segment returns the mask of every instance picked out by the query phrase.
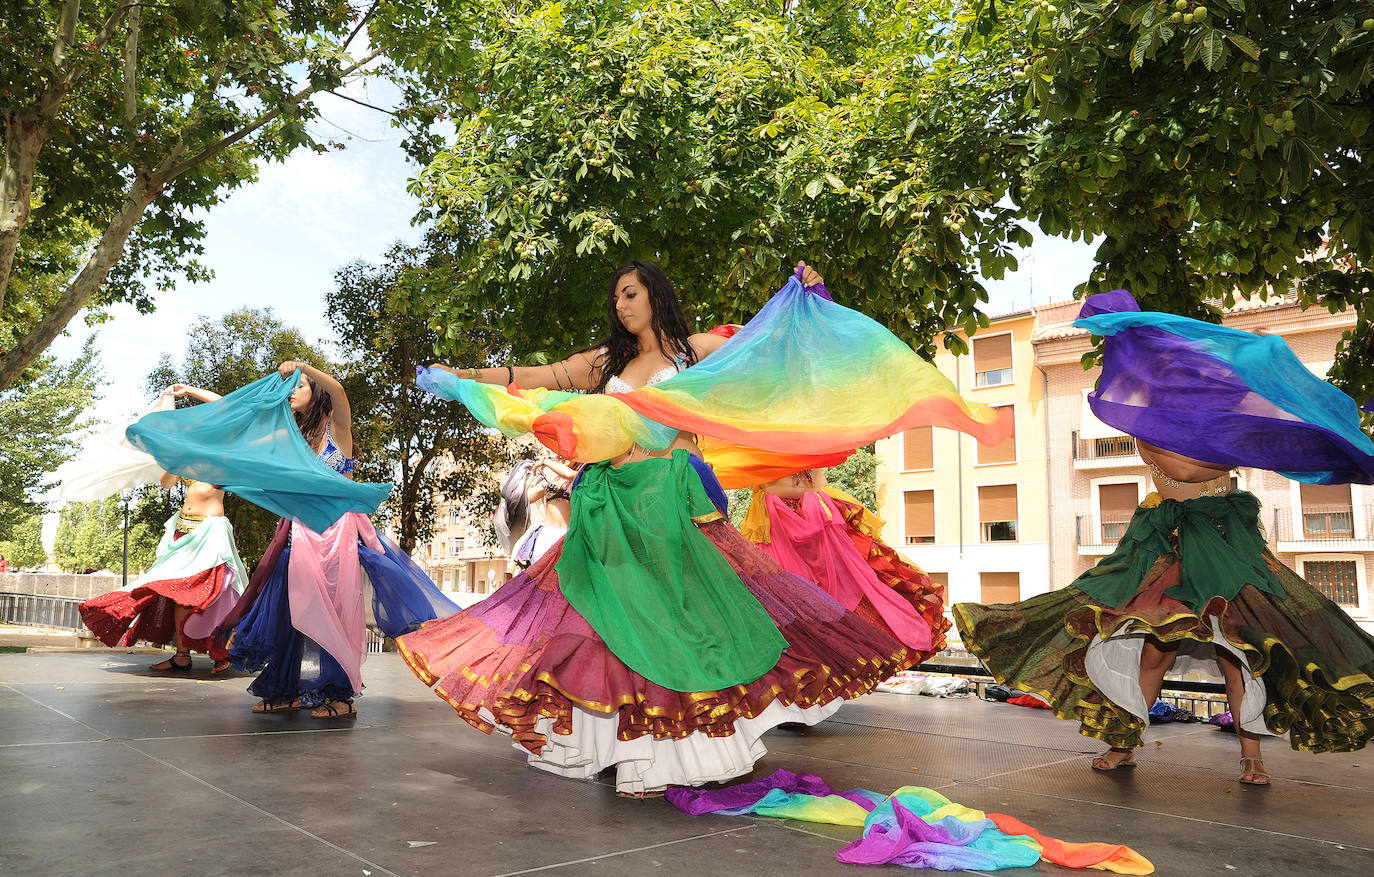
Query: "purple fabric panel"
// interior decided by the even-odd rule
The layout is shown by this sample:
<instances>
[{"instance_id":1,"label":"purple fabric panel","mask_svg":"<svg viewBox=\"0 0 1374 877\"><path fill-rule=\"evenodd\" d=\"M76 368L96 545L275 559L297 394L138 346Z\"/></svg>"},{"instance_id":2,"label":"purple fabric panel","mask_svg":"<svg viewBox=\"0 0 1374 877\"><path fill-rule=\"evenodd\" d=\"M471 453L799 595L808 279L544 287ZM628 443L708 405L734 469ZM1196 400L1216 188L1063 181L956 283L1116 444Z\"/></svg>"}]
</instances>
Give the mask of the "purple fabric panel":
<instances>
[{"instance_id":1,"label":"purple fabric panel","mask_svg":"<svg viewBox=\"0 0 1374 877\"><path fill-rule=\"evenodd\" d=\"M1094 414L1101 420L1126 433L1179 454L1221 465L1258 467L1279 471L1294 470L1294 460L1302 460L1302 471L1329 471L1365 481L1363 472L1353 464L1346 443L1323 428L1301 420L1253 392L1228 364L1198 350L1194 344L1172 333L1154 329L1130 329L1128 344L1120 334L1107 343L1102 376L1097 390L1088 397Z\"/></svg>"},{"instance_id":2,"label":"purple fabric panel","mask_svg":"<svg viewBox=\"0 0 1374 877\"><path fill-rule=\"evenodd\" d=\"M952 819L942 820L940 824L928 823L894 800L891 804L892 818L872 821L864 836L840 849L836 855L837 862L867 865L896 864L915 867L945 870L998 868L1004 865L996 857L965 847L980 836L989 822L964 823Z\"/></svg>"},{"instance_id":3,"label":"purple fabric panel","mask_svg":"<svg viewBox=\"0 0 1374 877\"><path fill-rule=\"evenodd\" d=\"M1141 311L1138 304L1131 293L1123 289L1119 289L1106 293L1095 294L1086 299L1080 311L1079 318L1092 316L1103 313L1117 313L1125 311Z\"/></svg>"},{"instance_id":4,"label":"purple fabric panel","mask_svg":"<svg viewBox=\"0 0 1374 877\"><path fill-rule=\"evenodd\" d=\"M758 780L718 789L707 789L684 787L669 787L665 793L667 801L680 810L691 815L699 815L725 810L737 810L751 807L771 791L780 789L790 794L804 794L821 797L834 793L830 786L819 776L811 774L799 774L783 769L779 769L772 774Z\"/></svg>"},{"instance_id":5,"label":"purple fabric panel","mask_svg":"<svg viewBox=\"0 0 1374 877\"><path fill-rule=\"evenodd\" d=\"M1374 413L1374 397L1372 397L1366 401L1362 407L1363 411Z\"/></svg>"}]
</instances>

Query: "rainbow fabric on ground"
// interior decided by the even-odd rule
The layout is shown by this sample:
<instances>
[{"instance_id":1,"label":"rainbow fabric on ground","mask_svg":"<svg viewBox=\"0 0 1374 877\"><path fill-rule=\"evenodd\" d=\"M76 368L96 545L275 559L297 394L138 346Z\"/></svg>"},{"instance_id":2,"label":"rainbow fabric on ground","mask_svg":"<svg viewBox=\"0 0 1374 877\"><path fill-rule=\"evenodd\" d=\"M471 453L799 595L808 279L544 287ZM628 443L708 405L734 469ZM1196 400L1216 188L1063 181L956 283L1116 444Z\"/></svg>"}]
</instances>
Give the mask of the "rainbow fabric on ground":
<instances>
[{"instance_id":1,"label":"rainbow fabric on ground","mask_svg":"<svg viewBox=\"0 0 1374 877\"><path fill-rule=\"evenodd\" d=\"M862 836L839 850L835 858L842 863L874 865L896 864L916 868L983 871L1032 866L1042 859L1067 867L1105 870L1120 874L1143 875L1154 873L1153 864L1129 847L1106 843L1076 843L1050 838L1007 814L989 814L958 804L928 788L904 786L888 796L860 788L837 794L820 776L779 770L764 779L713 790L673 787L666 792L668 801L687 814L752 815L863 827Z\"/></svg>"},{"instance_id":2,"label":"rainbow fabric on ground","mask_svg":"<svg viewBox=\"0 0 1374 877\"><path fill-rule=\"evenodd\" d=\"M663 382L627 393L591 395L479 384L440 370L419 369L417 382L423 390L465 404L478 420L509 435L531 433L561 456L586 462L614 458L636 445L655 450L666 448L680 429L704 438L710 460L728 486L745 486L803 469L836 464L855 448L912 427L939 426L964 432L989 445L1008 438L1013 425L1006 413L963 399L948 379L884 327L865 316L806 289L793 277L747 325L704 361Z\"/></svg>"}]
</instances>

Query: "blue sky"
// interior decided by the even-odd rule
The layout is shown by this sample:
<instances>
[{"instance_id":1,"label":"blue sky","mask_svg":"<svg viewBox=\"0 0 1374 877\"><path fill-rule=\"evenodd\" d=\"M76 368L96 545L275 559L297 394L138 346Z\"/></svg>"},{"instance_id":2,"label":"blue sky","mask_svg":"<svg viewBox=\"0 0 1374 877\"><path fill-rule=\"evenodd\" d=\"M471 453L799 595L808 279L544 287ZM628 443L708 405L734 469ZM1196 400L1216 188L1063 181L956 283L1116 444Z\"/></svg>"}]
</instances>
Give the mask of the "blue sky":
<instances>
[{"instance_id":1,"label":"blue sky","mask_svg":"<svg viewBox=\"0 0 1374 877\"><path fill-rule=\"evenodd\" d=\"M95 414L104 421L125 420L144 406L143 381L164 351L179 361L186 349L185 329L199 316L217 317L238 307L271 308L279 319L301 330L308 339L330 343L334 339L324 316L324 296L332 288L334 271L355 257L375 262L396 239L416 240L420 233L409 224L416 205L404 186L415 170L405 162L399 147L400 136L381 113L326 95L320 98L324 118L313 125L319 136L339 140L352 135L345 150L318 154L300 149L284 163L264 165L258 181L237 191L208 214L204 262L216 273L211 283L187 284L158 297L155 313L142 316L126 305L114 308L112 319L92 330L78 317L52 349L60 358L71 358L94 331L109 384ZM1028 260L1023 253L1021 270L1000 281L989 281L989 314L996 315L1070 297L1074 285L1087 275L1092 247L1058 238L1038 238ZM373 83L353 86L353 95L384 107L392 101L388 87Z\"/></svg>"}]
</instances>

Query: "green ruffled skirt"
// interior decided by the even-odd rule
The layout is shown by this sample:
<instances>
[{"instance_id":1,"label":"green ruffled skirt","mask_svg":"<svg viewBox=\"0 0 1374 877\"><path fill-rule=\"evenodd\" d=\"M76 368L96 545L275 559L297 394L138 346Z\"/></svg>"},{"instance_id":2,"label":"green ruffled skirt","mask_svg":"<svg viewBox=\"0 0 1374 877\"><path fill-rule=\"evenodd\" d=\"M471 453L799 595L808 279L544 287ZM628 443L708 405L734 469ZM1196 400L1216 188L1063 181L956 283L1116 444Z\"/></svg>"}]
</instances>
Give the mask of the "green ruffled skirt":
<instances>
[{"instance_id":1,"label":"green ruffled skirt","mask_svg":"<svg viewBox=\"0 0 1374 877\"><path fill-rule=\"evenodd\" d=\"M1269 553L1259 529L1259 502L1251 493L1236 492L1182 502L1150 496L1135 513L1115 552L1067 587L1012 604L957 604L952 611L966 647L979 656L1000 683L1044 697L1058 717L1079 720L1081 733L1117 747L1141 746L1146 721L1105 695L1088 673L1089 646L1097 639L1147 634L1164 643L1213 643L1218 633L1243 656L1251 674L1262 682L1266 699L1262 721L1273 734L1288 734L1293 749L1320 752L1360 750L1374 733L1374 638L1357 626L1344 611Z\"/></svg>"}]
</instances>

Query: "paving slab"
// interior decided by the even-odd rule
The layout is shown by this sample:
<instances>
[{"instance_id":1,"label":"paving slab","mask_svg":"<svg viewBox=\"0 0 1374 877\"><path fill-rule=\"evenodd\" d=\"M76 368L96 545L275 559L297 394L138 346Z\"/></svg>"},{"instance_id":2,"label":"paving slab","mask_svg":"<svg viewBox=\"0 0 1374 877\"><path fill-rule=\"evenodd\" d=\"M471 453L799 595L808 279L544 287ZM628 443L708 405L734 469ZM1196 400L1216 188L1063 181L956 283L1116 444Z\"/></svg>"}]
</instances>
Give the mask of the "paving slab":
<instances>
[{"instance_id":1,"label":"paving slab","mask_svg":"<svg viewBox=\"0 0 1374 877\"><path fill-rule=\"evenodd\" d=\"M396 875L643 875L709 871L741 877L859 874L862 870L835 862L835 852L859 834L856 828L756 818L689 817L661 800L617 799L610 774L582 783L533 770L505 737L481 735L416 680L395 654L369 656L358 719L323 723L304 712L253 715L247 675L208 677L208 661L189 676L151 673L149 655L94 650L80 653L0 654L0 772L7 792L0 800L0 873L30 875ZM969 807L1009 813L1056 837L1129 844L1155 862L1158 874L1366 877L1374 873L1374 751L1316 757L1273 742L1265 750L1275 786L1257 790L1236 783L1237 740L1203 725L1157 726L1134 771L1099 775L1087 769L1087 757L1102 747L1046 712L975 700L875 694L846 705L833 719L804 730L775 729L763 738L769 750L753 776L781 768L820 774L837 789L926 785ZM1023 874L1069 874L1070 870L1042 862Z\"/></svg>"}]
</instances>

